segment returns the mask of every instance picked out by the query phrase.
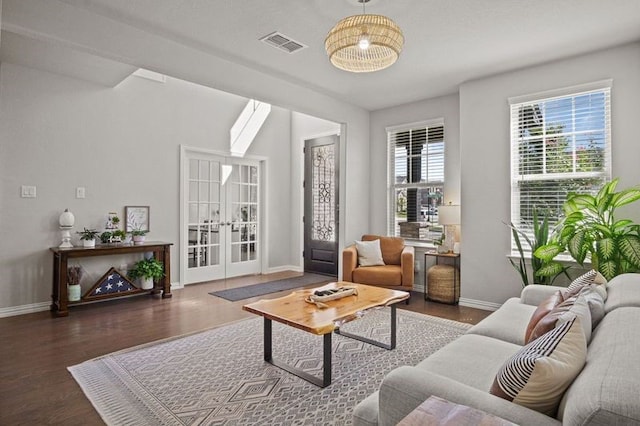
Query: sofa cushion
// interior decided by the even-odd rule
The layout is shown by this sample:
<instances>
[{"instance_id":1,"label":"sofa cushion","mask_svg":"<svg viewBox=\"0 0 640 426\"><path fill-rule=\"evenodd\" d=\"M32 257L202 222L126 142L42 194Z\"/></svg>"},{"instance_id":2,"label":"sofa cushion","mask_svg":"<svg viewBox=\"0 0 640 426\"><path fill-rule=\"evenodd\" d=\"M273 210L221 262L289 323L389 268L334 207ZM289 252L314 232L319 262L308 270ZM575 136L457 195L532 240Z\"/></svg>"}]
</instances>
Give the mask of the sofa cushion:
<instances>
[{"instance_id":1,"label":"sofa cushion","mask_svg":"<svg viewBox=\"0 0 640 426\"><path fill-rule=\"evenodd\" d=\"M587 424L596 425L640 425L640 406L638 394L638 382L640 375L640 364L637 357L640 352L640 339L637 325L640 324L640 309L635 307L621 307L607 314L594 331L584 368L566 392L559 409L558 418L562 420L564 425L574 426ZM636 285L640 284L637 280Z\"/></svg>"},{"instance_id":2,"label":"sofa cushion","mask_svg":"<svg viewBox=\"0 0 640 426\"><path fill-rule=\"evenodd\" d=\"M359 266L363 267L384 265L385 264L383 260L379 240L374 240L372 241L355 241L355 243L358 255L358 262Z\"/></svg>"},{"instance_id":3,"label":"sofa cushion","mask_svg":"<svg viewBox=\"0 0 640 426\"><path fill-rule=\"evenodd\" d=\"M404 239L399 237L389 237L373 235L363 235L362 240L365 241L369 241L379 239L380 241L380 246L384 262L387 265L400 265L402 252L405 246Z\"/></svg>"},{"instance_id":4,"label":"sofa cushion","mask_svg":"<svg viewBox=\"0 0 640 426\"><path fill-rule=\"evenodd\" d=\"M508 300L497 310L467 331L467 334L476 334L491 337L522 346L525 344L525 331L530 319L536 308L535 306L520 303L520 299L515 297Z\"/></svg>"},{"instance_id":5,"label":"sofa cushion","mask_svg":"<svg viewBox=\"0 0 640 426\"><path fill-rule=\"evenodd\" d=\"M586 341L578 317L573 314L573 317L524 347L509 359L500 369L490 389L490 393L518 404L551 416L555 416L564 392L580 372L584 365L587 353Z\"/></svg>"},{"instance_id":6,"label":"sofa cushion","mask_svg":"<svg viewBox=\"0 0 640 426\"><path fill-rule=\"evenodd\" d=\"M495 377L495 373L506 360L519 350L522 346L489 337L471 334L465 334L434 353L420 363L415 367L444 376L477 389L485 391L490 387Z\"/></svg>"},{"instance_id":7,"label":"sofa cushion","mask_svg":"<svg viewBox=\"0 0 640 426\"><path fill-rule=\"evenodd\" d=\"M607 299L606 280L597 270L590 270L572 281L568 287L564 295L565 299L569 298L575 295L585 286L592 286L594 290L600 294L604 302Z\"/></svg>"},{"instance_id":8,"label":"sofa cushion","mask_svg":"<svg viewBox=\"0 0 640 426\"><path fill-rule=\"evenodd\" d=\"M595 328L604 316L605 315L604 306L604 301L600 293L595 289L593 285L589 285L582 288L578 294L584 297L586 301L590 311L591 317L591 321L592 329Z\"/></svg>"},{"instance_id":9,"label":"sofa cushion","mask_svg":"<svg viewBox=\"0 0 640 426\"><path fill-rule=\"evenodd\" d=\"M608 313L620 307L640 307L640 274L636 273L629 273L619 275L611 279L607 285L607 292L608 296L605 302L605 312Z\"/></svg>"},{"instance_id":10,"label":"sofa cushion","mask_svg":"<svg viewBox=\"0 0 640 426\"><path fill-rule=\"evenodd\" d=\"M531 341L530 337L538 322L555 308L564 301L563 293L559 290L554 293L546 299L541 302L536 309L530 319L525 332L524 342L529 342Z\"/></svg>"},{"instance_id":11,"label":"sofa cushion","mask_svg":"<svg viewBox=\"0 0 640 426\"><path fill-rule=\"evenodd\" d=\"M386 265L384 266L373 266L362 268L356 268L352 274L353 282L360 283L364 283L372 285L395 286L402 286L402 271L400 265Z\"/></svg>"},{"instance_id":12,"label":"sofa cushion","mask_svg":"<svg viewBox=\"0 0 640 426\"><path fill-rule=\"evenodd\" d=\"M567 321L573 314L580 318L581 325L588 345L591 337L592 328L592 323L590 311L585 297L581 295L577 295L566 300L560 304L540 320L529 336L530 340L525 343L528 343L547 333L558 325Z\"/></svg>"}]
</instances>

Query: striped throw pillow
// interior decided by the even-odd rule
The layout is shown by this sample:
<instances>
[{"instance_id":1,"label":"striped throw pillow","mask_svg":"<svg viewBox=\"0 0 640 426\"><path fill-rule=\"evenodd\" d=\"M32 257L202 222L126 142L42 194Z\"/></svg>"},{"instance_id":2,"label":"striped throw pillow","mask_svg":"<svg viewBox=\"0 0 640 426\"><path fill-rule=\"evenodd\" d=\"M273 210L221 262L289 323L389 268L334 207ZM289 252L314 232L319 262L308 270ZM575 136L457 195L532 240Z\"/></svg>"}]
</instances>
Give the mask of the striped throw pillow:
<instances>
[{"instance_id":1,"label":"striped throw pillow","mask_svg":"<svg viewBox=\"0 0 640 426\"><path fill-rule=\"evenodd\" d=\"M586 340L578 316L573 317L522 348L503 364L494 381L489 393L550 416L555 417L560 402L565 391L582 369L586 361L587 347Z\"/></svg>"}]
</instances>

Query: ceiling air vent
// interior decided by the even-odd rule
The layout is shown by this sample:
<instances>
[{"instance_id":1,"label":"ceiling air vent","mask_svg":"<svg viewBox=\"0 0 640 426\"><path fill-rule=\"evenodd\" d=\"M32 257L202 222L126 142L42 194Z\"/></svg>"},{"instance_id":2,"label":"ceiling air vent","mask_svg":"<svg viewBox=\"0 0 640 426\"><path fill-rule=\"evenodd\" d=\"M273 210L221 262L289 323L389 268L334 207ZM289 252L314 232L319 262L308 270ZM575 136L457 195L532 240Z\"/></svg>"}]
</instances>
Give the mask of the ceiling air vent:
<instances>
[{"instance_id":1,"label":"ceiling air vent","mask_svg":"<svg viewBox=\"0 0 640 426\"><path fill-rule=\"evenodd\" d=\"M291 54L307 47L309 47L301 43L291 39L291 38L283 34L278 32L274 32L260 39L260 40L269 45L284 51Z\"/></svg>"}]
</instances>

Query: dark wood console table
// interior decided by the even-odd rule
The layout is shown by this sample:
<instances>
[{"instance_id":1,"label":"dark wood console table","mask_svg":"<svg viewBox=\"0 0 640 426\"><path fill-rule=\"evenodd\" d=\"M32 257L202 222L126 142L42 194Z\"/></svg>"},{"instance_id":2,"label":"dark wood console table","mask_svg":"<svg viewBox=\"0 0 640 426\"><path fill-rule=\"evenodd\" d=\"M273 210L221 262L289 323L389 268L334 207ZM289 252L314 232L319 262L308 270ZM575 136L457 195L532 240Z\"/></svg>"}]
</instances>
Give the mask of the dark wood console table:
<instances>
[{"instance_id":1,"label":"dark wood console table","mask_svg":"<svg viewBox=\"0 0 640 426\"><path fill-rule=\"evenodd\" d=\"M57 316L68 316L68 306L90 303L96 300L90 302L81 300L72 302L68 302L67 283L68 259L136 253L153 252L154 258L163 263L165 274L163 278L155 282L152 290L140 290L135 293L120 294L116 293L104 296L99 300L106 300L133 294L155 294L162 293L163 298L172 298L170 279L170 247L173 243L161 242L146 242L139 244L116 244L98 245L93 248L76 247L70 248L53 247L49 249L53 252L53 285L51 311Z\"/></svg>"}]
</instances>

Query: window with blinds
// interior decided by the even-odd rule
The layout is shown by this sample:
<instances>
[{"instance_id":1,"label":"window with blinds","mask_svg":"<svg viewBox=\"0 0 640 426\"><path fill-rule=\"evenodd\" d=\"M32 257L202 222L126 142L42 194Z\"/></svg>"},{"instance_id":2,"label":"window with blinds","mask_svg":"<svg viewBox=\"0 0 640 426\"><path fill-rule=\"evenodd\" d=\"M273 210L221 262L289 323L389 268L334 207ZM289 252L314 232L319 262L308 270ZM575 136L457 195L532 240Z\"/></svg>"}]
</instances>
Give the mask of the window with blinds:
<instances>
[{"instance_id":1,"label":"window with blinds","mask_svg":"<svg viewBox=\"0 0 640 426\"><path fill-rule=\"evenodd\" d=\"M389 169L388 178L388 231L389 235L418 240L431 240L434 235L441 236L441 229L434 230L433 226L438 224L438 208L443 200L444 178L444 120L438 120L396 127L387 129Z\"/></svg>"},{"instance_id":2,"label":"window with blinds","mask_svg":"<svg viewBox=\"0 0 640 426\"><path fill-rule=\"evenodd\" d=\"M562 215L562 206L569 192L596 194L600 187L611 178L610 95L610 85L569 94L522 102L511 102L511 221L521 229L531 231L534 210L549 215L551 226L555 225ZM512 249L517 249L512 241Z\"/></svg>"}]
</instances>

